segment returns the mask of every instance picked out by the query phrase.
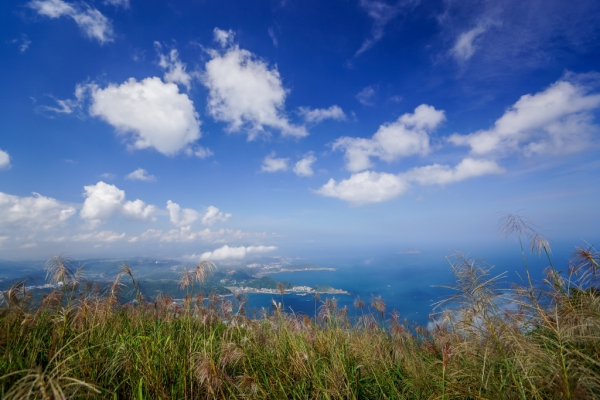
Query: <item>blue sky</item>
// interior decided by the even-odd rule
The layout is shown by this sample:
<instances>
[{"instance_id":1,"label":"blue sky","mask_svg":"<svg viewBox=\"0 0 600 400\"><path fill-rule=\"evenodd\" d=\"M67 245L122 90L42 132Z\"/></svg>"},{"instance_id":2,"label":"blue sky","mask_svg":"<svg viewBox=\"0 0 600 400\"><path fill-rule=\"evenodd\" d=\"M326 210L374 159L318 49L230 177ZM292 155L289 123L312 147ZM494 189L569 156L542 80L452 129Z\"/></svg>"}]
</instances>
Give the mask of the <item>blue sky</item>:
<instances>
[{"instance_id":1,"label":"blue sky","mask_svg":"<svg viewBox=\"0 0 600 400\"><path fill-rule=\"evenodd\" d=\"M399 252L409 248L457 248L466 250L499 242L495 226L500 212L519 212L534 220L548 237L561 244L598 239L599 208L600 4L596 1L454 1L412 0L248 1L7 0L0 7L0 258L41 258L65 252L77 257L151 256L224 259L279 254L309 257L318 252Z\"/></svg>"}]
</instances>

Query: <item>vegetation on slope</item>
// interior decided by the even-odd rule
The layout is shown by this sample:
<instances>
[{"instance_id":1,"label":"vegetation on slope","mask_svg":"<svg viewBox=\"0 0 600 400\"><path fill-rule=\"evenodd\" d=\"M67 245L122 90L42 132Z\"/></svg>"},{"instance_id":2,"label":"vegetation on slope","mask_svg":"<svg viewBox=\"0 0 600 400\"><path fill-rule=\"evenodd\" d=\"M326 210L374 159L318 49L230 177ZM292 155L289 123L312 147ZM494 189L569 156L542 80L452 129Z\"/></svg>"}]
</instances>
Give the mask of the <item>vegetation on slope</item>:
<instances>
[{"instance_id":1,"label":"vegetation on slope","mask_svg":"<svg viewBox=\"0 0 600 400\"><path fill-rule=\"evenodd\" d=\"M577 248L566 274L553 268L548 242L530 228L524 219L510 215L504 221L505 233L517 235L522 250L529 286L501 287L502 276L491 276L491 268L457 253L450 261L456 278L455 295L439 304L442 310L427 328L410 326L394 312L388 315L382 298L370 299L375 313L364 313L365 301L356 299L358 320L350 322L347 310L329 298L320 304L317 318L285 313L276 302L272 311L250 317L245 314L245 297L228 298L211 295L208 299L196 292L214 269L208 261L183 274L179 286L188 293L182 305L165 295L150 301L143 297L130 269L125 265L112 285L102 290L78 285L80 275L70 260L55 256L47 265L50 281L61 283L61 289L45 297L39 304L32 304L23 284L18 283L3 293L0 314L0 397L7 399L39 398L44 399L78 398L167 399L382 399L477 399L481 398L534 399L579 399L600 397L600 293L598 289L600 254L591 246ZM528 239L533 251L548 258L550 266L540 287L530 281L524 248ZM129 281L137 301L119 305L118 297L123 279Z\"/></svg>"}]
</instances>

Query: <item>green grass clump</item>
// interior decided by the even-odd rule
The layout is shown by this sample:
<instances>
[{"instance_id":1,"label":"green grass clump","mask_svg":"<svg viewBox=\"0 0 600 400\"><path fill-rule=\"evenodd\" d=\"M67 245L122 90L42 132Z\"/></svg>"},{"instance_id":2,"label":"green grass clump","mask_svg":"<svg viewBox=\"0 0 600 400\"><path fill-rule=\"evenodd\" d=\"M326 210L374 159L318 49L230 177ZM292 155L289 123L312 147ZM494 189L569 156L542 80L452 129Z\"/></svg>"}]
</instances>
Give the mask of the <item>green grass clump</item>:
<instances>
[{"instance_id":1,"label":"green grass clump","mask_svg":"<svg viewBox=\"0 0 600 400\"><path fill-rule=\"evenodd\" d=\"M491 267L458 254L449 260L456 278L455 295L440 303L441 310L427 327L410 326L395 312L386 315L384 299L372 298L373 313L364 313L365 301L356 299L357 320L350 320L347 308L339 308L334 298L321 302L316 319L285 312L275 301L273 309L252 318L246 316L244 295L228 298L195 292L215 268L209 261L184 272L179 285L188 293L182 305L165 295L151 301L144 298L130 269L125 264L113 284L104 289L84 284L72 261L58 255L47 263L48 278L60 287L34 305L22 282L3 293L0 314L0 397L8 399L118 398L123 399L549 399L591 399L600 397L600 292L598 286L600 254L590 246L578 248L566 275L553 268L548 243L518 219L519 230L509 230L521 240L531 239L533 250L547 255L550 263L544 283L534 286L527 271L529 285L506 288L501 285L502 276L491 276ZM137 302L122 304L118 302L123 278L131 283Z\"/></svg>"}]
</instances>

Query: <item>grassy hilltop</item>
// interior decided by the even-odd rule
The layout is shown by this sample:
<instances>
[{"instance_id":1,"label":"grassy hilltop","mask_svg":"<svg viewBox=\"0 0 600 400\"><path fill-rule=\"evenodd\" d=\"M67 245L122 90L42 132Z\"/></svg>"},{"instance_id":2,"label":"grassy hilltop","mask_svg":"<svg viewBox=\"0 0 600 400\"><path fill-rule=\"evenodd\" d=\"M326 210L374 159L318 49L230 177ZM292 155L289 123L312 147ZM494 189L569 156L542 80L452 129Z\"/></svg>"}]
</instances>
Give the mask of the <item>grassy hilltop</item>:
<instances>
[{"instance_id":1,"label":"grassy hilltop","mask_svg":"<svg viewBox=\"0 0 600 400\"><path fill-rule=\"evenodd\" d=\"M207 299L199 290L216 271L209 261L183 273L178 288L186 294L182 305L166 295L145 299L131 269L124 264L119 275L106 287L79 284L76 266L67 259L55 256L46 265L49 280L60 287L35 303L20 281L3 293L0 314L0 398L7 399L117 398L122 399L452 399L591 399L600 397L600 254L591 246L577 248L566 272L560 272L554 267L548 242L518 217L510 216L504 221L505 234L516 234L522 246L549 260L544 282L531 282L527 268L527 252L523 251L523 273L529 283L524 286L503 287L502 276L492 276L491 267L458 254L449 259L456 279L454 296L443 301L428 327L410 326L396 312L387 310L383 298L356 299L354 311L338 307L335 299L322 302L314 295L319 314L314 318L284 312L284 305L274 301L272 310L251 318L246 315L244 294L226 298L212 293ZM120 296L126 281L137 301L121 303Z\"/></svg>"}]
</instances>

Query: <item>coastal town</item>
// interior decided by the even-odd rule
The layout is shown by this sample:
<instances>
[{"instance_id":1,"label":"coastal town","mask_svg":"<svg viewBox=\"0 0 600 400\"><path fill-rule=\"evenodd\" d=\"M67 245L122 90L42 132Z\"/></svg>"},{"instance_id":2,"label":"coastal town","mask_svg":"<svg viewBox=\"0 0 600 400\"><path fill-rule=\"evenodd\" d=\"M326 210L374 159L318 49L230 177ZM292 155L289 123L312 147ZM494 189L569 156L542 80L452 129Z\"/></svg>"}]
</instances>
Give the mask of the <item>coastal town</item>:
<instances>
[{"instance_id":1,"label":"coastal town","mask_svg":"<svg viewBox=\"0 0 600 400\"><path fill-rule=\"evenodd\" d=\"M235 293L269 294L273 295L277 295L294 293L299 296L305 296L311 294L332 294L349 295L350 293L344 290L334 288L326 286L318 286L314 288L307 286L293 286L293 287L281 290L280 289L264 288L243 287L239 287L235 289Z\"/></svg>"}]
</instances>

